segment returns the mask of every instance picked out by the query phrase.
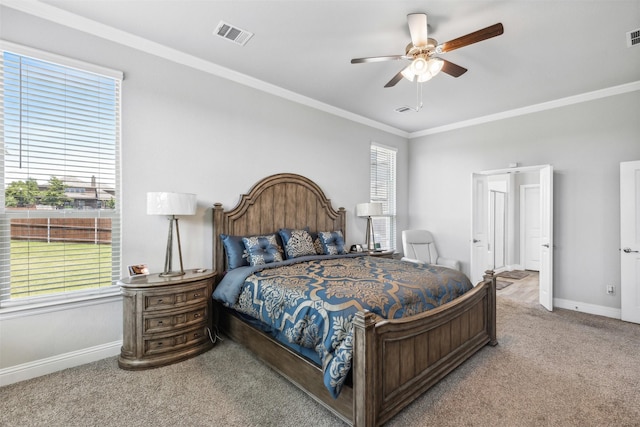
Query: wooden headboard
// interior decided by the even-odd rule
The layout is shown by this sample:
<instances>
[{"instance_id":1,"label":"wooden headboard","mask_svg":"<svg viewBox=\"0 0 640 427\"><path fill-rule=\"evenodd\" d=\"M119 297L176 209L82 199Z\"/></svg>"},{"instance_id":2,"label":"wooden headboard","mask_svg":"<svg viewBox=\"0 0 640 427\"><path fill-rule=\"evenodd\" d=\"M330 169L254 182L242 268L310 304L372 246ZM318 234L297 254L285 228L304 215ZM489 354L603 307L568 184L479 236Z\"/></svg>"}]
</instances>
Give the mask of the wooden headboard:
<instances>
[{"instance_id":1,"label":"wooden headboard","mask_svg":"<svg viewBox=\"0 0 640 427\"><path fill-rule=\"evenodd\" d=\"M226 212L221 203L215 203L213 209L213 269L220 273L226 270L226 260L220 234L243 236L265 234L276 232L281 228L293 228L297 229L308 227L311 232L341 230L346 240L346 210L341 207L336 210L331 206L331 202L317 184L305 177L297 174L283 173L266 177L254 185L248 193L242 195L236 207Z\"/></svg>"}]
</instances>

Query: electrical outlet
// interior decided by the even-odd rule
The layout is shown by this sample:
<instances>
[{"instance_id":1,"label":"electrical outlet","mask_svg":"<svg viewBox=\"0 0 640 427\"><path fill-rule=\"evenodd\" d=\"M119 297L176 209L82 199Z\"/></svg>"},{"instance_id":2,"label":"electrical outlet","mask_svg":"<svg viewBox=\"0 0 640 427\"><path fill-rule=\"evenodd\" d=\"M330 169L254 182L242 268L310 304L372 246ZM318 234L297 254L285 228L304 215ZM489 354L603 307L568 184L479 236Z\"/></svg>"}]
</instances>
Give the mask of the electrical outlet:
<instances>
[{"instance_id":1,"label":"electrical outlet","mask_svg":"<svg viewBox=\"0 0 640 427\"><path fill-rule=\"evenodd\" d=\"M615 286L613 285L608 285L607 284L606 289L607 294L612 295L616 294L615 293Z\"/></svg>"}]
</instances>

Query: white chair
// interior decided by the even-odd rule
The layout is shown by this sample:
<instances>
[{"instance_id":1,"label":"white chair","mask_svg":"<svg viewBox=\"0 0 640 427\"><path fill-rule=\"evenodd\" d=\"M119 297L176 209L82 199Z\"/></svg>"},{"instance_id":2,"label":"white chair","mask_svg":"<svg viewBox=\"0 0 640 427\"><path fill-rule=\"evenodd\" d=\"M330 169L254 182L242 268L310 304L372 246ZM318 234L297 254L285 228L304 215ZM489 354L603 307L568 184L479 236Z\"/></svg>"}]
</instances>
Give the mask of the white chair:
<instances>
[{"instance_id":1,"label":"white chair","mask_svg":"<svg viewBox=\"0 0 640 427\"><path fill-rule=\"evenodd\" d=\"M404 256L402 260L411 262L432 264L460 270L460 262L457 260L446 258L439 256L431 232L424 230L404 230L402 233L402 241Z\"/></svg>"}]
</instances>

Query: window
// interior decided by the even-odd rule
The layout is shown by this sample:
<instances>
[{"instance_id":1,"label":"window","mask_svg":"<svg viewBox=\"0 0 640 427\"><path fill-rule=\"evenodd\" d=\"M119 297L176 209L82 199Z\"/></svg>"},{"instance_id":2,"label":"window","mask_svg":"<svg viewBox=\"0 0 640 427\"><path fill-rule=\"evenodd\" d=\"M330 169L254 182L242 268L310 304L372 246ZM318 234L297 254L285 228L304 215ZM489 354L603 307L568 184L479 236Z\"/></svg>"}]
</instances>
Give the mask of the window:
<instances>
[{"instance_id":1,"label":"window","mask_svg":"<svg viewBox=\"0 0 640 427\"><path fill-rule=\"evenodd\" d=\"M371 176L370 180L371 184L370 193L371 202L381 202L383 205L383 216L372 218L376 243L380 243L382 249L396 250L396 149L376 144L371 144L371 166L370 170Z\"/></svg>"},{"instance_id":2,"label":"window","mask_svg":"<svg viewBox=\"0 0 640 427\"><path fill-rule=\"evenodd\" d=\"M0 306L28 303L43 296L67 299L69 292L110 287L119 276L120 266L119 146L120 142L120 91L122 73L101 68L0 41L0 136L0 177L2 181L0 196Z\"/></svg>"}]
</instances>

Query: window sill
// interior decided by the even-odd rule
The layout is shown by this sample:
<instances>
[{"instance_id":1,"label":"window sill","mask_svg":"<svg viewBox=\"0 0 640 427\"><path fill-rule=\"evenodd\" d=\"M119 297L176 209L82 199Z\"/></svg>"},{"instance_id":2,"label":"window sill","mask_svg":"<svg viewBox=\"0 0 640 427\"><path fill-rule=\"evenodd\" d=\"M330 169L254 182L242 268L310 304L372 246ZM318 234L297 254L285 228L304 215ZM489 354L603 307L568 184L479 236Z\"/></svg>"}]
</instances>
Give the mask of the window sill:
<instances>
[{"instance_id":1,"label":"window sill","mask_svg":"<svg viewBox=\"0 0 640 427\"><path fill-rule=\"evenodd\" d=\"M72 295L60 295L37 298L33 298L28 301L21 302L12 301L4 302L2 307L0 307L0 321L11 318L27 316L76 308L115 301L121 301L121 288L115 285L108 288L97 289Z\"/></svg>"}]
</instances>

